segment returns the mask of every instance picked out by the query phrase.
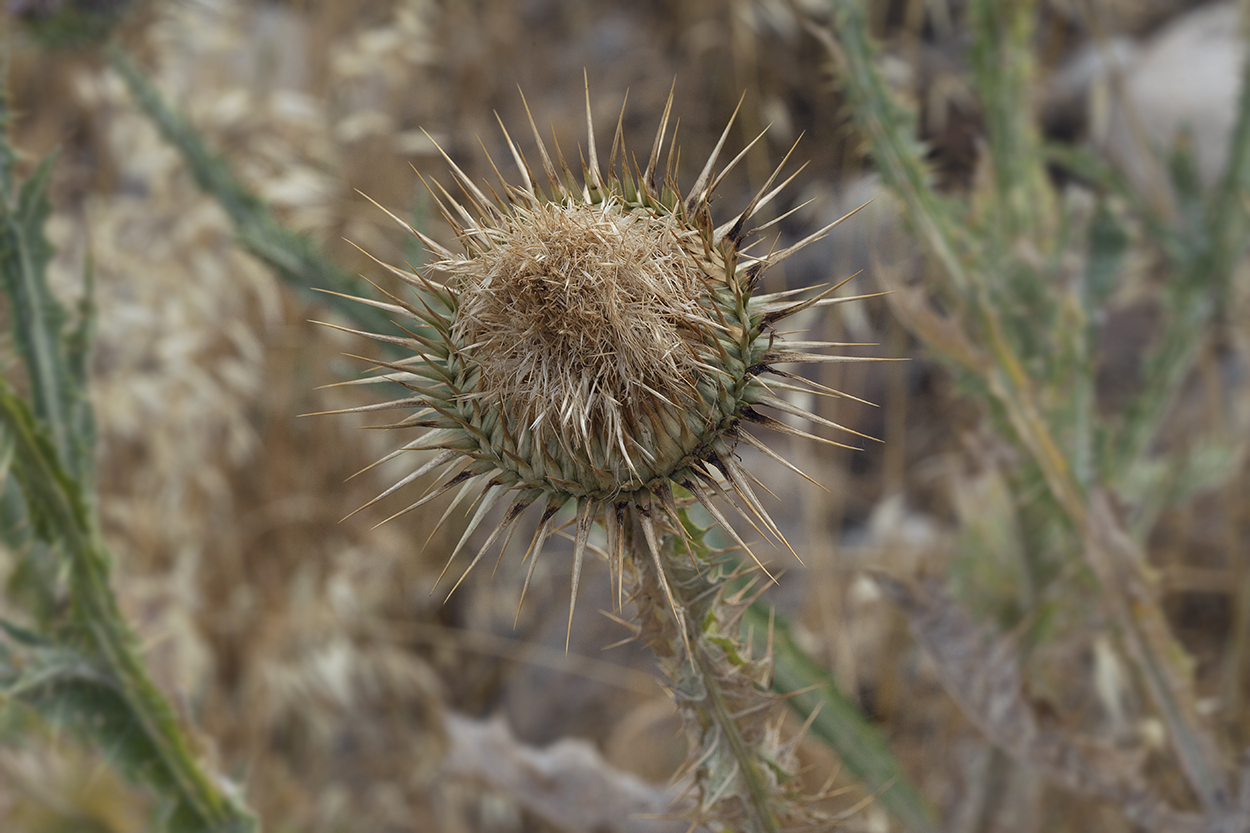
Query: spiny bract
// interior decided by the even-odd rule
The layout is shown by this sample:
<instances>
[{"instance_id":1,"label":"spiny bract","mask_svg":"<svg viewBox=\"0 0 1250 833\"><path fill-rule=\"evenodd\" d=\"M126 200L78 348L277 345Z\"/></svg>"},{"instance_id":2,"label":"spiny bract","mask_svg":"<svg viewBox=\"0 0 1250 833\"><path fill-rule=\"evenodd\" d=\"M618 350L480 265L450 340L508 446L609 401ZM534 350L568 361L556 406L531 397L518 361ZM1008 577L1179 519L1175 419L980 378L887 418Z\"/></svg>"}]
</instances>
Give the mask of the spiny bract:
<instances>
[{"instance_id":1,"label":"spiny bract","mask_svg":"<svg viewBox=\"0 0 1250 833\"><path fill-rule=\"evenodd\" d=\"M671 93L644 171L628 165L619 119L605 174L600 168L587 96L588 157L579 183L557 147L554 163L530 117L546 185L542 186L501 123L522 183L510 185L493 165L501 189L489 196L444 154L464 195L458 200L437 183L426 183L465 250L457 255L403 222L439 259L423 274L382 265L416 290L415 299L359 300L411 321L404 336L357 333L410 350L411 357L383 365L385 373L359 382L395 382L407 388L408 396L348 411L413 410L394 428L431 429L387 457L420 450L435 455L372 502L436 471L436 485L399 515L460 487L452 506L476 494L476 510L448 565L499 501L509 504L464 575L501 539L510 535L525 509L538 502L544 509L530 546L527 581L562 506L576 502L573 599L593 523L602 522L619 587L628 509L634 508L653 559L660 559L662 531L682 530L675 513L686 493L699 503L746 549L719 507L726 503L758 530L785 541L750 485L754 478L734 456L740 441L797 470L741 426L746 422L823 441L760 412L762 406L830 427L849 430L798 408L776 394L778 389L836 393L779 369L782 364L863 360L814 352L841 344L787 341L773 327L778 321L801 310L855 299L830 297L836 286L802 301L789 292L754 295L762 271L823 235L837 222L782 250L754 256L741 247L744 239L778 221L747 230L747 222L794 177L774 187L781 165L739 215L719 227L712 222L708 198L759 137L715 175L714 165L729 133L729 125L685 198L676 188L673 140L661 180L658 166L672 109Z\"/></svg>"}]
</instances>

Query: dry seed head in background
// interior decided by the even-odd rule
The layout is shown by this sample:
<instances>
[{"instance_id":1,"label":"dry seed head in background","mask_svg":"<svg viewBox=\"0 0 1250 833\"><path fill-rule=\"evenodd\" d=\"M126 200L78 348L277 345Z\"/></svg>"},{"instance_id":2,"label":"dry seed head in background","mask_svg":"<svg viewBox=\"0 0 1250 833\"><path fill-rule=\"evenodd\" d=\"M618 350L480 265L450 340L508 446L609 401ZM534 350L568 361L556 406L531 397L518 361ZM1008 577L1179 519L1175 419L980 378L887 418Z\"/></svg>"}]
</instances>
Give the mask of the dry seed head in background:
<instances>
[{"instance_id":1,"label":"dry seed head in background","mask_svg":"<svg viewBox=\"0 0 1250 833\"><path fill-rule=\"evenodd\" d=\"M824 235L837 222L778 252L751 253L743 241L778 221L750 228L747 224L794 176L775 186L781 165L737 216L717 227L709 212L709 197L759 137L717 173L714 166L730 130L728 125L694 185L683 198L675 183L676 149L668 137L671 93L644 170L629 161L619 120L605 171L600 168L587 94L588 148L580 183L557 148L553 161L530 118L541 167L541 179L503 128L522 182L513 186L501 176L489 195L447 157L462 194L458 199L437 183L426 183L464 249L456 254L408 226L439 259L422 273L385 267L417 291L414 299L360 300L407 320L401 334L357 333L411 352L357 383L401 384L408 395L350 411L411 411L390 427L426 431L385 458L424 451L429 458L370 504L431 473L439 473L433 487L397 515L422 507L443 493L457 491L452 507L471 497L475 510L448 566L496 504L507 503L501 518L460 579L502 538L506 542L527 507L541 506L541 520L529 546L526 585L561 508L575 503L573 601L593 524L602 523L619 592L630 514L636 514L652 558L660 559L660 535L682 528L675 514L688 493L749 552L721 509L727 505L756 530L784 544L784 538L755 493L754 476L736 458L735 447L742 442L798 471L743 427L744 422L826 442L764 413L763 407L841 431L850 430L799 408L780 395L785 389L843 396L781 369L793 364L866 360L820 352L843 344L786 340L774 325L798 311L855 299L831 296L836 286L801 300L795 292L755 295L762 271ZM658 166L667 138L669 145L663 170Z\"/></svg>"}]
</instances>

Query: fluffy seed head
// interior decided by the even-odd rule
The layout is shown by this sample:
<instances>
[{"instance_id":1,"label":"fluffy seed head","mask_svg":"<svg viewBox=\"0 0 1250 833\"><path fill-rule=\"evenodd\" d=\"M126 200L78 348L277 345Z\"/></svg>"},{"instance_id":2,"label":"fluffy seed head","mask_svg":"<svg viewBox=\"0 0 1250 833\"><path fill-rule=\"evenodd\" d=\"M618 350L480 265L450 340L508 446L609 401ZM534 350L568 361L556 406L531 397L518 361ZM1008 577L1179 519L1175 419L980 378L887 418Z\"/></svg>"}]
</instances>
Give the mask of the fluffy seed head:
<instances>
[{"instance_id":1,"label":"fluffy seed head","mask_svg":"<svg viewBox=\"0 0 1250 833\"><path fill-rule=\"evenodd\" d=\"M545 506L528 555L534 564L562 506L575 503L574 595L591 528L597 520L607 529L607 550L619 577L623 560L627 510L633 507L653 558L660 559L659 528L679 531L678 502L696 500L745 548L721 510L726 505L758 530L784 543L734 451L743 442L794 468L742 426L745 422L829 443L769 416L762 409L774 409L833 429L847 429L789 404L778 392L789 389L842 396L781 369L787 364L862 360L821 352L838 344L785 341L774 323L800 310L854 299L829 297L835 287L802 300L790 292L762 295L755 292L761 271L818 238L836 223L785 249L757 257L742 249L743 240L772 223L748 230L747 224L789 180L774 187L780 166L738 216L716 227L707 200L745 151L715 173L726 132L687 195L676 189L672 147L662 176L657 163L667 137L669 109L664 112L645 170L627 164L619 121L606 170L600 168L587 97L588 154L580 183L558 151L554 161L534 128L545 187L504 130L521 182L515 186L502 178L490 197L447 157L462 195L458 200L436 182L426 183L464 249L456 254L410 228L439 259L424 273L385 267L415 289L417 297L365 302L402 317L405 336L359 333L410 351L362 383L400 383L408 395L351 411L407 410L393 428L427 430L391 455L422 451L431 457L378 499L428 474L439 472L435 485L404 513L458 488L456 502L476 493L476 509L452 559L501 499L508 507L465 573L515 527L525 509L537 502Z\"/></svg>"},{"instance_id":2,"label":"fluffy seed head","mask_svg":"<svg viewBox=\"0 0 1250 833\"><path fill-rule=\"evenodd\" d=\"M717 323L703 304L708 279L686 247L690 235L672 215L657 217L643 211L623 211L615 200L594 205L550 203L519 211L490 232L491 247L452 268L460 284L460 308L452 332L457 343L470 348L481 375L474 396L504 416L515 436L531 435L524 455L527 474L556 462L571 492L607 498L634 490L667 473L692 449L677 445L668 455L658 451L648 413L703 422L690 441L714 428L724 416L714 402L705 402L698 388Z\"/></svg>"}]
</instances>

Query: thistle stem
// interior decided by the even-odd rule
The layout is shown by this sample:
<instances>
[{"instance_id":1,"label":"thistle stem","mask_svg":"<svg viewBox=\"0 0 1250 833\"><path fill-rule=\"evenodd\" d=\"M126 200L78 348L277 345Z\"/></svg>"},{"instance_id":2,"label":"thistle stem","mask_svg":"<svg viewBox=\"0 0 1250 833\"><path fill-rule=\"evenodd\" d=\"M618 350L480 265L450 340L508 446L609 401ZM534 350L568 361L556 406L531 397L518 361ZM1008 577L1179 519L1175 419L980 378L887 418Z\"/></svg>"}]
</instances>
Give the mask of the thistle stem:
<instances>
[{"instance_id":1,"label":"thistle stem","mask_svg":"<svg viewBox=\"0 0 1250 833\"><path fill-rule=\"evenodd\" d=\"M702 533L683 518L685 537L670 531L661 538L660 558L654 559L628 542L634 581L634 598L643 639L651 646L668 678L690 742L689 760L695 762L693 776L700 793L697 813L700 820L719 819L749 833L774 833L782 828L781 819L794 814L796 808L791 788L777 777L790 770L791 747L778 741L777 728L768 721L777 699L770 693L771 659L750 660L739 637L739 620L748 603L728 596L741 577L732 561L716 555L703 541ZM663 569L663 578L671 591L672 605L665 595L657 569ZM682 633L682 622L689 639L689 654ZM691 552L685 552L679 541L689 542Z\"/></svg>"}]
</instances>

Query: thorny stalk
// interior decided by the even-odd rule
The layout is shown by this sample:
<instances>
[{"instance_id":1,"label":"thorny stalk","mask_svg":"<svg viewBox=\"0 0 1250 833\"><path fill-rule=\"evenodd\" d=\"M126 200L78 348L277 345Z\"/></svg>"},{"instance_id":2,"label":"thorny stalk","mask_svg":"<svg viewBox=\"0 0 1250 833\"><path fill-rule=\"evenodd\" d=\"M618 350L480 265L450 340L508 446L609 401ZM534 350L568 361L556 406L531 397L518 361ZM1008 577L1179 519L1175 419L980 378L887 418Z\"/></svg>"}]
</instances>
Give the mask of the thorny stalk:
<instances>
[{"instance_id":1,"label":"thorny stalk","mask_svg":"<svg viewBox=\"0 0 1250 833\"><path fill-rule=\"evenodd\" d=\"M17 348L34 394L29 404L5 381L0 382L0 490L22 514L23 537L6 535L2 543L33 561L56 560L38 565L37 573L51 585L38 588L40 597L55 600L46 609L27 611L42 632L34 633L0 618L0 700L22 701L47 717L94 738L133 776L151 786L169 805L168 829L180 833L245 833L256 829L256 820L229 791L221 788L200 763L169 702L151 680L133 632L125 620L109 582L112 559L104 543L94 501L93 466L94 421L85 388L91 319L89 299L82 305L81 320L74 329L48 286L47 268L53 251L43 231L51 210L47 195L51 161L45 161L32 178L19 185L13 171L16 155L8 141L8 99L0 83L0 285L14 318ZM11 462L12 482L4 477Z\"/></svg>"},{"instance_id":2,"label":"thorny stalk","mask_svg":"<svg viewBox=\"0 0 1250 833\"><path fill-rule=\"evenodd\" d=\"M689 746L688 771L697 792L695 820L717 820L736 830L764 833L825 821L810 808L811 797L801 799L794 778L796 737L783 741L776 707L781 700L770 691L773 658L770 646L759 659L751 657L751 646L742 641L740 622L753 600L752 585L735 557L710 549L702 532L681 509L683 528L663 531L658 558L636 548L637 532L630 533L627 548L638 636L657 655L684 724ZM644 521L634 516L627 529L638 530Z\"/></svg>"},{"instance_id":3,"label":"thorny stalk","mask_svg":"<svg viewBox=\"0 0 1250 833\"><path fill-rule=\"evenodd\" d=\"M1198 715L1191 672L1183 660L1146 569L1141 544L1114 510L1118 489L1157 440L1182 384L1189 376L1244 245L1234 232L1244 225L1244 213L1232 205L1244 191L1250 134L1250 105L1245 86L1226 178L1207 205L1201 229L1170 226L1166 218L1146 217L1147 225L1160 231L1178 277L1169 288L1171 316L1158 351L1145 362L1145 388L1100 449L1104 453L1088 471L1078 462L1090 455L1088 433L1073 426L1093 422L1094 414L1073 414L1045 404L1070 400L1059 391L1091 383L1094 339L1088 339L1067 361L1037 352L1037 344L1016 338L1011 316L1027 302L1015 287L1057 286L1044 301L1057 311L1072 303L1053 276L1017 256L1020 250L1047 252L1061 246L1053 199L1019 200L1023 194L1036 193L1043 162L1034 127L1020 120L1030 91L1027 40L1034 11L1031 4L972 3L971 10L979 43L973 75L986 107L994 191L968 206L939 198L929 184L913 113L896 100L875 64L875 50L868 38L863 4L857 0L833 0L831 30L817 30L839 63L846 93L887 183L901 198L902 208L943 280L941 294L951 314L940 318L927 312L912 317L929 325L915 330L923 339L945 330L945 343L957 343L967 349L944 351L946 359L980 383L988 406L1005 422L1005 434L1028 455L1055 506L1054 519L1071 531L1069 539L1102 587L1104 606L1116 626L1170 735L1179 764L1205 811L1216 820L1230 813L1228 766ZM1200 200L1202 195L1180 188L1179 199ZM1002 220L1019 215L1023 204L1027 223Z\"/></svg>"}]
</instances>

